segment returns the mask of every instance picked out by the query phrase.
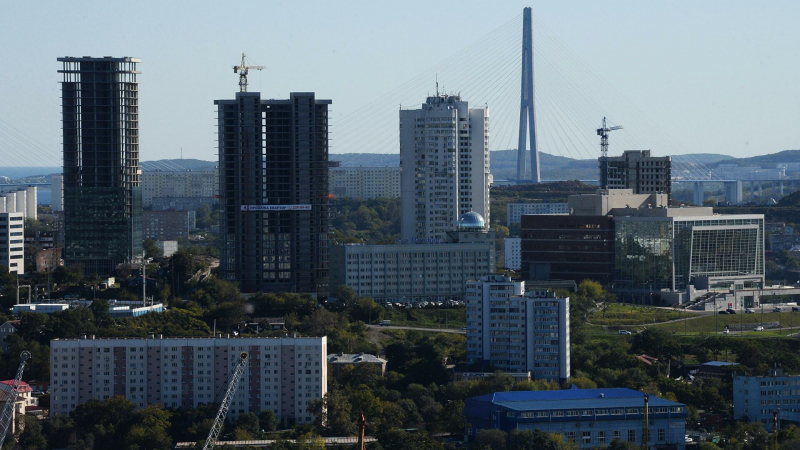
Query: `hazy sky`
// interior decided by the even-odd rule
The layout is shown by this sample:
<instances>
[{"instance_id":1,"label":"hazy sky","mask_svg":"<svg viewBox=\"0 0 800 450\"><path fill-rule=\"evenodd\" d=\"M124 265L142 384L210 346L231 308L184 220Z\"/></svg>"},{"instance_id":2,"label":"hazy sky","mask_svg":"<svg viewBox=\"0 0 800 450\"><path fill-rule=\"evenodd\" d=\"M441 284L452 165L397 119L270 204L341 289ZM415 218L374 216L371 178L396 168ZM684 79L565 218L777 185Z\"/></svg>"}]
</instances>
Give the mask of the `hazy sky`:
<instances>
[{"instance_id":1,"label":"hazy sky","mask_svg":"<svg viewBox=\"0 0 800 450\"><path fill-rule=\"evenodd\" d=\"M174 158L181 156L215 160L215 99L233 97L239 80L231 68L245 51L253 62L268 68L250 76L251 90L272 98L286 97L290 91L315 91L319 97L333 99L332 124L436 65L520 14L524 6L533 6L535 19L626 100L656 124L681 151L722 153L743 156L800 148L800 59L797 52L800 47L800 1L609 1L398 1L305 2L299 1L70 1L6 1L0 4L0 37L3 43L0 78L0 165L60 165L60 123L59 56L130 56L142 58L140 82L140 129L142 160ZM634 123L635 109L618 106L617 123ZM364 148L334 146L332 152L382 150L374 145ZM397 125L394 119L382 126L394 136ZM558 109L558 96L552 95L549 108ZM396 109L400 100L389 97L386 101ZM585 133L594 142L593 129Z\"/></svg>"}]
</instances>

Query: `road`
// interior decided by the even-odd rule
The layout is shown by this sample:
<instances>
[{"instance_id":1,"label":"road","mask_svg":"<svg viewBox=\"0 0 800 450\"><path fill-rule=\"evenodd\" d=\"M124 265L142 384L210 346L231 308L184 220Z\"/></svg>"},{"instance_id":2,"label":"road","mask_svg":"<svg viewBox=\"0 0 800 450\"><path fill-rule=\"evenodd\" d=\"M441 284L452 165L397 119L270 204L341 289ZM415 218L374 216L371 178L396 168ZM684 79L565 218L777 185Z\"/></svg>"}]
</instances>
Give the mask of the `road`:
<instances>
[{"instance_id":1,"label":"road","mask_svg":"<svg viewBox=\"0 0 800 450\"><path fill-rule=\"evenodd\" d=\"M465 331L459 329L453 328L432 328L418 327L396 326L367 325L368 328L382 329L393 330L410 330L430 332L439 333L446 333L465 334Z\"/></svg>"}]
</instances>

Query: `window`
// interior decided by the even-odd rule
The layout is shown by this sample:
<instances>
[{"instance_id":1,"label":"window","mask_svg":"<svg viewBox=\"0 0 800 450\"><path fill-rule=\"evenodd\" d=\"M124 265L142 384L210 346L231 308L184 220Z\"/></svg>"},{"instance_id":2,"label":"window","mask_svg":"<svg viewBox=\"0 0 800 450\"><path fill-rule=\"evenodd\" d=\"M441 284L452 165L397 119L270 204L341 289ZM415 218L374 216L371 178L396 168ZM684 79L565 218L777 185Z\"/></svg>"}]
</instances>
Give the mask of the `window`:
<instances>
[{"instance_id":1,"label":"window","mask_svg":"<svg viewBox=\"0 0 800 450\"><path fill-rule=\"evenodd\" d=\"M601 444L605 443L605 431L598 431L597 438L597 442Z\"/></svg>"},{"instance_id":2,"label":"window","mask_svg":"<svg viewBox=\"0 0 800 450\"><path fill-rule=\"evenodd\" d=\"M666 436L665 429L658 429L657 435L658 437L657 438L659 442L662 442L666 440Z\"/></svg>"},{"instance_id":3,"label":"window","mask_svg":"<svg viewBox=\"0 0 800 450\"><path fill-rule=\"evenodd\" d=\"M589 431L583 431L582 434L582 440L583 444L590 444L591 442L591 432Z\"/></svg>"},{"instance_id":4,"label":"window","mask_svg":"<svg viewBox=\"0 0 800 450\"><path fill-rule=\"evenodd\" d=\"M634 430L628 430L628 442L636 442L636 431Z\"/></svg>"},{"instance_id":5,"label":"window","mask_svg":"<svg viewBox=\"0 0 800 450\"><path fill-rule=\"evenodd\" d=\"M621 432L618 430L614 430L612 440L620 440L621 438Z\"/></svg>"},{"instance_id":6,"label":"window","mask_svg":"<svg viewBox=\"0 0 800 450\"><path fill-rule=\"evenodd\" d=\"M568 431L567 434L567 442L575 442L576 435L574 431Z\"/></svg>"}]
</instances>

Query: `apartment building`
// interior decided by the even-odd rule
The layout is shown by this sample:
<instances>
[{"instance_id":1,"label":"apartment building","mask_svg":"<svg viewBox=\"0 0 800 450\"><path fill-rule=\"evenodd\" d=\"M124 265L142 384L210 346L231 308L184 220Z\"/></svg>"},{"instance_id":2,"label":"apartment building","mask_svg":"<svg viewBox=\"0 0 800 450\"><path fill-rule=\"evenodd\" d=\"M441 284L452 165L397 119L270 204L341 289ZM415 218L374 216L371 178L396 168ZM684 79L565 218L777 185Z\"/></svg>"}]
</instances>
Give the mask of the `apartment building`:
<instances>
[{"instance_id":1,"label":"apartment building","mask_svg":"<svg viewBox=\"0 0 800 450\"><path fill-rule=\"evenodd\" d=\"M515 281L503 275L493 274L484 277L479 281L469 281L466 288L467 358L469 363L510 372L531 372L534 379L544 379L561 383L570 377L569 308L569 298L557 298L552 291L540 290L525 292L525 281Z\"/></svg>"},{"instance_id":2,"label":"apartment building","mask_svg":"<svg viewBox=\"0 0 800 450\"><path fill-rule=\"evenodd\" d=\"M209 199L218 194L219 171L217 167L200 170L168 171L146 171L142 173L142 194L144 207L151 207L155 198L169 197L190 198L205 198Z\"/></svg>"},{"instance_id":3,"label":"apartment building","mask_svg":"<svg viewBox=\"0 0 800 450\"><path fill-rule=\"evenodd\" d=\"M463 214L475 211L489 222L489 186L490 182L489 151L489 108L470 108L468 102L457 95L438 95L427 98L426 103L417 109L400 110L401 207L401 235L403 239L422 238L446 238L447 232L455 228Z\"/></svg>"},{"instance_id":4,"label":"apartment building","mask_svg":"<svg viewBox=\"0 0 800 450\"><path fill-rule=\"evenodd\" d=\"M93 399L103 400L115 395L125 396L140 408L157 403L165 407L196 407L202 404L218 402L228 383L229 375L237 363L241 352L248 352L249 360L230 408L229 417L233 419L244 413L272 410L283 426L312 422L313 418L307 411L308 403L324 397L327 387L327 337L252 338L226 337L190 338L168 338L162 337L97 339L92 336L79 339L56 339L51 341L51 414L68 414L81 404Z\"/></svg>"},{"instance_id":5,"label":"apartment building","mask_svg":"<svg viewBox=\"0 0 800 450\"><path fill-rule=\"evenodd\" d=\"M8 213L0 213L0 265L7 267L10 273L23 274L25 270L24 267L24 214L21 212Z\"/></svg>"},{"instance_id":6,"label":"apartment building","mask_svg":"<svg viewBox=\"0 0 800 450\"><path fill-rule=\"evenodd\" d=\"M522 239L519 237L508 237L504 239L504 267L513 270L521 270L521 243Z\"/></svg>"},{"instance_id":7,"label":"apartment building","mask_svg":"<svg viewBox=\"0 0 800 450\"><path fill-rule=\"evenodd\" d=\"M753 376L733 375L733 416L734 420L760 423L768 432L773 432L773 425L774 413L779 413L779 419L789 419L795 423L800 416L800 375L786 375L782 367L770 369L768 376Z\"/></svg>"},{"instance_id":8,"label":"apartment building","mask_svg":"<svg viewBox=\"0 0 800 450\"><path fill-rule=\"evenodd\" d=\"M344 197L362 200L366 200L378 198L395 198L400 197L400 167L329 167L329 192L336 197Z\"/></svg>"},{"instance_id":9,"label":"apartment building","mask_svg":"<svg viewBox=\"0 0 800 450\"><path fill-rule=\"evenodd\" d=\"M169 211L144 211L142 217L142 231L144 239L165 240L176 240L180 238L188 238L190 232L196 229L196 211Z\"/></svg>"}]
</instances>

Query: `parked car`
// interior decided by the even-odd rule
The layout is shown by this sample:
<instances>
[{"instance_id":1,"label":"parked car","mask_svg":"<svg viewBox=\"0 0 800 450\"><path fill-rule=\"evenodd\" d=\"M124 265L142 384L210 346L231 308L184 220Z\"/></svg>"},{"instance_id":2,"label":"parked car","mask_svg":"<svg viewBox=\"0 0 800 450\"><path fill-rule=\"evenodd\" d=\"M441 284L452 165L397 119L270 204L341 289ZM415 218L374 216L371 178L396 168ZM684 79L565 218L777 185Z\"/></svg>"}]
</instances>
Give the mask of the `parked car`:
<instances>
[{"instance_id":1,"label":"parked car","mask_svg":"<svg viewBox=\"0 0 800 450\"><path fill-rule=\"evenodd\" d=\"M745 308L745 313L748 314L753 314L756 312L751 308L747 308L746 310Z\"/></svg>"},{"instance_id":2,"label":"parked car","mask_svg":"<svg viewBox=\"0 0 800 450\"><path fill-rule=\"evenodd\" d=\"M621 335L632 335L632 332L625 330L618 330L618 334Z\"/></svg>"},{"instance_id":3,"label":"parked car","mask_svg":"<svg viewBox=\"0 0 800 450\"><path fill-rule=\"evenodd\" d=\"M774 309L773 307L773 312L778 313L783 312L783 308L779 307L775 307Z\"/></svg>"},{"instance_id":4,"label":"parked car","mask_svg":"<svg viewBox=\"0 0 800 450\"><path fill-rule=\"evenodd\" d=\"M461 329L459 330L463 331L467 331L467 327L461 327Z\"/></svg>"},{"instance_id":5,"label":"parked car","mask_svg":"<svg viewBox=\"0 0 800 450\"><path fill-rule=\"evenodd\" d=\"M390 326L391 324L391 320L383 320L379 322L380 327L381 326Z\"/></svg>"},{"instance_id":6,"label":"parked car","mask_svg":"<svg viewBox=\"0 0 800 450\"><path fill-rule=\"evenodd\" d=\"M719 311L719 314L728 314L728 311L726 310L721 310L723 311Z\"/></svg>"},{"instance_id":7,"label":"parked car","mask_svg":"<svg viewBox=\"0 0 800 450\"><path fill-rule=\"evenodd\" d=\"M736 314L736 311L733 309L729 308L726 310L728 314Z\"/></svg>"},{"instance_id":8,"label":"parked car","mask_svg":"<svg viewBox=\"0 0 800 450\"><path fill-rule=\"evenodd\" d=\"M792 307L792 312L796 312L800 311L800 307L794 306L796 307Z\"/></svg>"},{"instance_id":9,"label":"parked car","mask_svg":"<svg viewBox=\"0 0 800 450\"><path fill-rule=\"evenodd\" d=\"M723 334L729 334L730 332L730 331L727 327L725 330L724 328Z\"/></svg>"},{"instance_id":10,"label":"parked car","mask_svg":"<svg viewBox=\"0 0 800 450\"><path fill-rule=\"evenodd\" d=\"M764 327L762 326L756 326L753 331L764 331Z\"/></svg>"}]
</instances>

